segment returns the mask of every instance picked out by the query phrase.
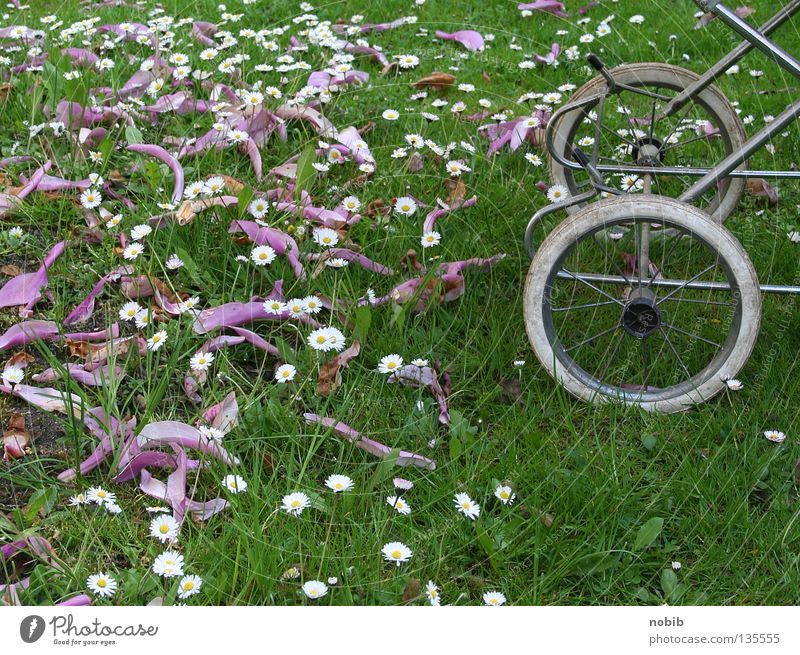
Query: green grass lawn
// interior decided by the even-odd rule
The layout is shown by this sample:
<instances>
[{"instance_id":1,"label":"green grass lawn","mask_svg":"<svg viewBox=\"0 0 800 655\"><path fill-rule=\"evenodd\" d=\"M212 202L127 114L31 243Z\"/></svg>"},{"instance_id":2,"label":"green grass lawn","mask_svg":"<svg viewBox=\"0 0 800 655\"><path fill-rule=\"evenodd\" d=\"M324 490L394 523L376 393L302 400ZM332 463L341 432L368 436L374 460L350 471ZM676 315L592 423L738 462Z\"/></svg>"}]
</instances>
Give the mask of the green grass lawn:
<instances>
[{"instance_id":1,"label":"green grass lawn","mask_svg":"<svg viewBox=\"0 0 800 655\"><path fill-rule=\"evenodd\" d=\"M415 14L417 23L361 36L388 55L418 55L418 67L381 74L381 65L359 54L352 66L370 74L369 83L337 92L323 110L336 127L376 125L363 136L376 160L376 172L364 177L350 161L306 182L315 205L332 209L348 194L366 204L407 195L430 207L448 196L446 160L462 159L471 170L460 177L477 204L436 221L443 242L433 249L419 247L426 207L411 216L364 217L346 235L366 256L395 270L386 278L353 264L340 270L305 263L309 278L298 282L283 256L265 268L247 262L252 246L227 234L237 207L208 210L184 227L170 222L145 238L145 252L132 263L136 274L162 278L176 291L199 297L201 308L263 296L282 278L287 299L317 294L346 302L342 312L316 317L342 330L349 344L360 335L361 352L342 373L342 386L327 398L316 392L322 356L305 345L309 327L283 320L246 325L280 349L279 358L245 344L218 350L196 406L182 389L190 358L211 335L195 334L187 314L138 331L146 338L163 328L169 339L158 351L119 357L125 376L102 387L50 382L119 419L136 417L138 427L169 419L194 425L203 411L235 391L240 423L222 441L239 466L204 457L207 467L188 471L189 494L199 500L226 497L231 506L204 522L184 521L175 548L185 557L185 572L203 578L202 591L185 602L197 604L425 604L425 582L437 583L443 604L481 604L483 593L500 590L511 604L786 604L796 602L800 574L798 368L800 313L792 296L765 296L760 337L748 364L739 375L745 386L680 414L654 415L619 405L592 406L570 398L540 367L528 344L522 317L522 291L529 262L521 241L529 217L548 202L536 183L549 184L546 166L527 162L530 145L485 159L488 142L477 127L493 122L456 119L450 106L463 100L468 115L480 111L479 98L520 117L531 110L516 100L526 92L546 93L591 79L583 56L594 50L608 66L645 61L667 62L701 73L737 42L718 20L695 31L695 5L688 0L603 1L580 16L577 1L568 1L569 19L539 12L524 18L513 2L330 2L306 12L296 3L230 0L226 9L245 16L222 26L240 41L225 52L249 54L240 78L231 76L198 59L202 46L180 19L221 22L216 2L165 0L163 7L175 20L173 49L233 87L280 86L285 99L303 87L310 71L324 69L331 52L312 45L291 55L310 64L310 70L258 72L255 64L278 65L292 35L307 43L305 12L332 23L362 13L369 24ZM164 504L142 492L136 481L113 484L112 458L68 485L54 476L85 459L98 444L77 418L45 413L8 394L0 394L0 423L20 411L35 439L29 455L0 464L0 542L34 534L47 538L64 564L61 573L43 565L0 568L0 582L31 574L31 585L20 597L25 604L51 604L85 591L87 576L106 571L120 584L111 604L177 603L177 578L160 578L150 568L165 546L149 535L149 506ZM54 162L50 174L74 180L117 171L125 181L113 188L136 205L134 211L105 195L103 206L123 220L97 244L79 239L87 223L75 191L53 196L35 192L1 225L0 262L33 272L46 251L65 237L74 241L49 272L49 292L34 308L34 318L61 322L102 276L124 263L113 235L146 222L173 193L170 169L124 149L131 136L124 123L109 125L102 164L92 164L66 136L55 137L49 127L29 138L29 125L49 122L41 108L86 88L43 72L10 73L7 99L0 102L0 158L23 153ZM776 208L747 193L727 225L747 249L762 282L799 284L798 247L786 234L799 229L797 184L776 180L780 201ZM422 313L394 302L358 311L355 304L371 287L379 297L412 275L400 259L412 248L423 266L506 253L490 270L467 269L464 295L452 302L433 301ZM284 142L275 133L261 150L265 178L257 181L247 155L230 148L182 159L187 183L223 173L260 192L279 185L266 173L320 138L307 123L291 121ZM717 85L739 106L749 135L797 96L799 83L757 53ZM428 391L389 383L376 366L391 353L438 362L452 380L449 427L440 425L436 403ZM50 9L65 24L97 15L100 24L148 20L149 0L143 6L82 9L73 1L7 13L0 26L24 23L35 29ZM334 417L373 440L435 460L435 471L380 460L320 426L305 424L305 412ZM155 124L137 120L142 142L169 145L168 137L199 137L212 127L211 114L165 114ZM112 49L113 70L84 72L84 84L121 87L152 49L129 41ZM759 170L795 167L800 156L796 125L749 162ZM52 365L81 362L60 344L31 345L26 380ZM422 170L410 171L408 157L392 158L410 132L455 149L448 158L421 148ZM108 326L126 300L115 283L99 294L88 330ZM480 54L432 37L436 30L472 29L495 36ZM115 515L96 505L68 506L69 498L97 485L115 493L122 512ZM454 74L456 85L415 100L410 83L436 70ZM387 502L398 474L415 484L404 496L412 511L402 516ZM558 66L518 67L526 55L546 53L554 41L562 45ZM414 555L399 567L383 560L381 548L394 540L408 545ZM312 505L296 517L281 510L282 497L296 490L308 494ZM277 51L268 51L238 31L279 28ZM300 590L303 581L337 579L324 598L310 602ZM14 186L36 168L29 161L1 171L0 188ZM456 511L452 498L464 491L482 508L474 522ZM355 489L334 495L323 483L331 473L351 476ZM776 39L790 51L800 51L796 20L783 28ZM273 370L284 361L295 365L298 376L289 384L276 384ZM247 492L230 495L219 483L229 473L243 476ZM775 0L750 0L756 24L768 19ZM285 230L297 217L272 209L263 220ZM82 31L68 45L95 48L104 38ZM498 485L510 485L517 499L507 506L493 495ZM13 307L0 311L2 332L21 320ZM580 43L613 13L610 34ZM309 229L298 241L302 253L319 253ZM24 60L26 52L9 49L3 74ZM787 433L780 446L763 438L769 428ZM185 266L168 272L164 262L177 252ZM27 234L21 243L6 235L17 224ZM562 50L578 45L582 57L571 62ZM564 216L548 217L537 241ZM169 471L151 466L152 476L165 481ZM381 117L389 107L401 115L395 122ZM125 322L122 336L138 332Z\"/></svg>"}]
</instances>

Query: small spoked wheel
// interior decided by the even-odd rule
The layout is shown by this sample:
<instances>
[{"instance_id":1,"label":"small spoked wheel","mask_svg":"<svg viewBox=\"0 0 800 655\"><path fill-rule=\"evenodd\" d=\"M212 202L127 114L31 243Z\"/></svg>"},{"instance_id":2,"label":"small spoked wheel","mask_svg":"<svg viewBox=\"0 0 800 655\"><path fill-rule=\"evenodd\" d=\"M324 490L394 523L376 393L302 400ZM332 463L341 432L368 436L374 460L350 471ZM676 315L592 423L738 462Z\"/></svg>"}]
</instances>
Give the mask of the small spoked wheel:
<instances>
[{"instance_id":1,"label":"small spoked wheel","mask_svg":"<svg viewBox=\"0 0 800 655\"><path fill-rule=\"evenodd\" d=\"M572 148L578 146L588 155L596 150L598 165L619 167L644 166L654 168L652 193L677 198L699 178L695 175L658 175L658 167L705 168L742 147L746 139L744 128L734 108L721 91L711 84L669 117L663 113L670 100L698 79L697 74L679 67L661 63L640 63L613 68L610 73L618 83L641 90L645 95L623 88L608 95L606 80L601 76L594 77L571 96L570 103L586 100L587 104L562 116L554 126L554 149L566 159L573 160ZM727 178L697 201L697 205L719 222L723 222L735 209L745 186L743 178ZM565 168L550 155L548 161L551 182L566 187L570 195L577 195L589 189L589 178L584 171ZM643 180L636 174L603 174L609 185L630 192L641 190ZM580 205L566 209L570 214L579 211Z\"/></svg>"},{"instance_id":2,"label":"small spoked wheel","mask_svg":"<svg viewBox=\"0 0 800 655\"><path fill-rule=\"evenodd\" d=\"M749 258L735 237L701 210L669 198L651 195L615 197L591 204L559 224L541 244L531 264L523 293L526 329L535 354L545 369L573 395L591 402L619 402L639 406L648 411L672 412L683 410L718 394L746 363L758 335L761 301L756 274ZM670 229L662 238L650 238L653 224Z\"/></svg>"}]
</instances>

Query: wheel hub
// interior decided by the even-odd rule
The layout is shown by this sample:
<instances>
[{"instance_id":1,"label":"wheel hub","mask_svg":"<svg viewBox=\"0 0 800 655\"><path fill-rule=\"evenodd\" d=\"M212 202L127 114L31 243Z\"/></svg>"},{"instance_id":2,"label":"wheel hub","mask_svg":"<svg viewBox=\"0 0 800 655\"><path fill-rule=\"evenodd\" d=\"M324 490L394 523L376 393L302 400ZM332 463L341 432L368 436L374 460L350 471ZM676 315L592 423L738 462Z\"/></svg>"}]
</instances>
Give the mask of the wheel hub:
<instances>
[{"instance_id":1,"label":"wheel hub","mask_svg":"<svg viewBox=\"0 0 800 655\"><path fill-rule=\"evenodd\" d=\"M656 303L655 293L650 288L640 287L631 291L622 312L621 323L624 330L633 337L643 339L655 333L661 327L661 314Z\"/></svg>"},{"instance_id":2,"label":"wheel hub","mask_svg":"<svg viewBox=\"0 0 800 655\"><path fill-rule=\"evenodd\" d=\"M663 163L665 155L665 149L663 143L656 137L645 136L638 139L632 149L632 158L638 165L645 166L657 166Z\"/></svg>"}]
</instances>

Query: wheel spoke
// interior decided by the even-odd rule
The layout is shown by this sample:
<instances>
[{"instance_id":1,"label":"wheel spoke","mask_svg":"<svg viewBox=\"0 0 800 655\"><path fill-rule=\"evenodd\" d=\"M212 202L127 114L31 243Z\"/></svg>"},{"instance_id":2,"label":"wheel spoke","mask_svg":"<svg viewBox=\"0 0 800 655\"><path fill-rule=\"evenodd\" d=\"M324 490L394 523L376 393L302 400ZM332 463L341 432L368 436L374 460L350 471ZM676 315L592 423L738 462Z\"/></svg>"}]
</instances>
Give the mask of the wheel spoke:
<instances>
[{"instance_id":1,"label":"wheel spoke","mask_svg":"<svg viewBox=\"0 0 800 655\"><path fill-rule=\"evenodd\" d=\"M592 235L592 239L605 256L615 269L625 280L629 285L631 284L626 274L609 254L607 249L597 240L596 233Z\"/></svg>"},{"instance_id":2,"label":"wheel spoke","mask_svg":"<svg viewBox=\"0 0 800 655\"><path fill-rule=\"evenodd\" d=\"M716 263L710 265L678 287L674 288L670 293L663 297L658 299L656 302L657 305L660 304L669 298L692 282L696 280L701 276L710 270L716 267Z\"/></svg>"},{"instance_id":3,"label":"wheel spoke","mask_svg":"<svg viewBox=\"0 0 800 655\"><path fill-rule=\"evenodd\" d=\"M691 374L683 361L675 347L672 343L668 336L667 332L662 329L661 332L669 347L674 355L678 361L681 367L686 375L687 380L691 380Z\"/></svg>"},{"instance_id":4,"label":"wheel spoke","mask_svg":"<svg viewBox=\"0 0 800 655\"><path fill-rule=\"evenodd\" d=\"M679 333L694 339L705 342L718 348L722 348L722 344L720 344L711 340L676 327L665 322L663 322L662 325L667 328L671 330Z\"/></svg>"},{"instance_id":5,"label":"wheel spoke","mask_svg":"<svg viewBox=\"0 0 800 655\"><path fill-rule=\"evenodd\" d=\"M562 267L561 271L567 275L580 282L609 299L613 301L620 306L624 306L624 303L618 299L615 298L601 289L592 284L576 275L567 269Z\"/></svg>"},{"instance_id":6,"label":"wheel spoke","mask_svg":"<svg viewBox=\"0 0 800 655\"><path fill-rule=\"evenodd\" d=\"M583 341L576 345L564 350L568 353L579 348L604 336L621 328L618 324L612 327L602 331L590 338Z\"/></svg>"},{"instance_id":7,"label":"wheel spoke","mask_svg":"<svg viewBox=\"0 0 800 655\"><path fill-rule=\"evenodd\" d=\"M595 303L590 303L575 305L564 307L552 307L550 311L557 312L575 310L589 308L594 308L602 306L617 304L616 301L612 301L603 301Z\"/></svg>"},{"instance_id":8,"label":"wheel spoke","mask_svg":"<svg viewBox=\"0 0 800 655\"><path fill-rule=\"evenodd\" d=\"M623 342L625 337L625 333L622 333L617 340L614 348L599 378L597 378L602 384L610 368Z\"/></svg>"}]
</instances>

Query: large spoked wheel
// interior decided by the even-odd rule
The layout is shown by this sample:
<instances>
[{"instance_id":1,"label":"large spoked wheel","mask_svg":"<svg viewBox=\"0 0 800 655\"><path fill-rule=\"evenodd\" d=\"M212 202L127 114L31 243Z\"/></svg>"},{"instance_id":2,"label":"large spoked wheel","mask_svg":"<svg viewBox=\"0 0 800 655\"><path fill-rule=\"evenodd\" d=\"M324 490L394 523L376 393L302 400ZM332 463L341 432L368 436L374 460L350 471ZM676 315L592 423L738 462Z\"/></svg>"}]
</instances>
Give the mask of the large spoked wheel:
<instances>
[{"instance_id":1,"label":"large spoked wheel","mask_svg":"<svg viewBox=\"0 0 800 655\"><path fill-rule=\"evenodd\" d=\"M570 103L598 95L597 101L563 115L554 127L554 147L566 160L573 160L572 147L577 146L589 154L596 146L600 165L619 166L644 165L654 167L653 193L677 199L699 177L657 175L658 166L709 168L743 146L746 137L742 122L726 97L713 85L706 88L692 101L667 118L661 115L669 100L649 97L625 90L605 95L601 116L599 97L605 93L607 85L603 77L597 76L573 93ZM694 72L663 63L640 63L613 68L610 73L618 83L646 90L666 98L672 98L699 78ZM719 222L723 222L735 209L746 183L743 178L727 178L695 204ZM589 189L589 177L582 171L565 168L549 155L548 166L552 183L564 185L572 196ZM611 186L636 191L641 189L642 182L637 175L609 174L605 176ZM569 214L578 212L580 205L568 209ZM598 119L602 125L599 138L596 131Z\"/></svg>"},{"instance_id":2,"label":"large spoked wheel","mask_svg":"<svg viewBox=\"0 0 800 655\"><path fill-rule=\"evenodd\" d=\"M701 210L668 198L645 195L616 197L593 203L561 223L542 243L531 264L524 289L524 309L526 329L535 354L545 369L576 397L595 403L614 401L639 406L648 411L675 412L708 399L724 389L728 378L735 377L750 355L759 331L761 302L757 278L749 258L735 237ZM651 240L650 229L654 223L668 228L670 234Z\"/></svg>"}]
</instances>

